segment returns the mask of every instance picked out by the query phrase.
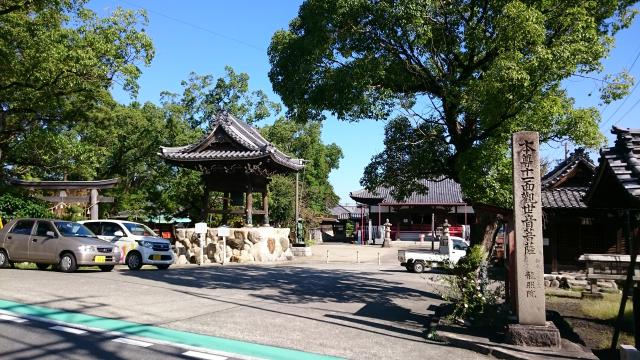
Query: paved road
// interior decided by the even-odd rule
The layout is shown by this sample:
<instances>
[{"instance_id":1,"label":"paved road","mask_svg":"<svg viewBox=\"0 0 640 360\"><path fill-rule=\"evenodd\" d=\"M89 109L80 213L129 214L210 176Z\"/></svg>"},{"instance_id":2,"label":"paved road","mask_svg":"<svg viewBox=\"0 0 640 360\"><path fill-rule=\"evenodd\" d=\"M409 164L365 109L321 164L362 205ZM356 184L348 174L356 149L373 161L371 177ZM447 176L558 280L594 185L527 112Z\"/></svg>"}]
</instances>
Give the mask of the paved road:
<instances>
[{"instance_id":1,"label":"paved road","mask_svg":"<svg viewBox=\"0 0 640 360\"><path fill-rule=\"evenodd\" d=\"M122 268L110 273L88 271L66 274L51 271L0 269L0 299L128 321L212 336L353 359L404 359L416 357L470 359L485 358L477 353L423 340L432 312L429 308L442 302L433 282L428 281L429 274L410 274L397 265L325 263L301 264L289 265L247 265L174 267L165 272L151 269L134 272Z\"/></svg>"},{"instance_id":2,"label":"paved road","mask_svg":"<svg viewBox=\"0 0 640 360\"><path fill-rule=\"evenodd\" d=\"M197 351L171 345L159 344L104 332L89 331L70 325L58 325L13 315L0 314L0 359L24 359L53 360L84 359L134 359L138 360L189 359L232 360L237 358L201 351Z\"/></svg>"}]
</instances>

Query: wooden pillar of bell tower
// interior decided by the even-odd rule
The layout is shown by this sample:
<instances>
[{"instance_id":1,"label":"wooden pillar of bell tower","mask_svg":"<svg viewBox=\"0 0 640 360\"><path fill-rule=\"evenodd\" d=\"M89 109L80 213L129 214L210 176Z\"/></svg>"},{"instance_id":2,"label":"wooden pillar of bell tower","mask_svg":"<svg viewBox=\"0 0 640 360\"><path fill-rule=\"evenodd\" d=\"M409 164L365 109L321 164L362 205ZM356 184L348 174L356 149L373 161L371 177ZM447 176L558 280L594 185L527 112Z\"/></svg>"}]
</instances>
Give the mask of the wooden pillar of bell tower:
<instances>
[{"instance_id":1,"label":"wooden pillar of bell tower","mask_svg":"<svg viewBox=\"0 0 640 360\"><path fill-rule=\"evenodd\" d=\"M229 203L230 193L228 192L224 192L223 195L223 205L222 223L223 225L227 225L228 219Z\"/></svg>"},{"instance_id":2,"label":"wooden pillar of bell tower","mask_svg":"<svg viewBox=\"0 0 640 360\"><path fill-rule=\"evenodd\" d=\"M262 200L263 204L264 218L263 225L265 226L269 226L269 217L268 190L265 189L262 193Z\"/></svg>"},{"instance_id":3,"label":"wooden pillar of bell tower","mask_svg":"<svg viewBox=\"0 0 640 360\"><path fill-rule=\"evenodd\" d=\"M249 181L247 190L246 195L246 223L249 227L253 225L252 221L253 213L253 184Z\"/></svg>"},{"instance_id":4,"label":"wooden pillar of bell tower","mask_svg":"<svg viewBox=\"0 0 640 360\"><path fill-rule=\"evenodd\" d=\"M210 189L206 180L203 175L204 191L203 198L203 202L201 212L201 218L203 222L207 222L208 220L208 215L210 211L209 207L210 201Z\"/></svg>"}]
</instances>

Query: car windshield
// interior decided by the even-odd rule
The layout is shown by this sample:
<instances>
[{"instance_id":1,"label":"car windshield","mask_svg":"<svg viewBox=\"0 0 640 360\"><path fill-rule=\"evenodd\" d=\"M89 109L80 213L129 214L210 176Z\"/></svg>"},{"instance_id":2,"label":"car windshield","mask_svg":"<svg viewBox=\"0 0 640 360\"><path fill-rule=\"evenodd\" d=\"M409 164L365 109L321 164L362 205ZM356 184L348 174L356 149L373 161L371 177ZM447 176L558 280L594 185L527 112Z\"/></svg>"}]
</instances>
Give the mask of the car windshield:
<instances>
[{"instance_id":1,"label":"car windshield","mask_svg":"<svg viewBox=\"0 0 640 360\"><path fill-rule=\"evenodd\" d=\"M96 237L93 232L83 225L75 222L63 221L55 221L54 223L59 232L64 236L90 237Z\"/></svg>"},{"instance_id":2,"label":"car windshield","mask_svg":"<svg viewBox=\"0 0 640 360\"><path fill-rule=\"evenodd\" d=\"M131 234L139 236L153 236L157 237L157 234L152 230L146 226L142 224L134 223L124 223L123 225L126 227Z\"/></svg>"}]
</instances>

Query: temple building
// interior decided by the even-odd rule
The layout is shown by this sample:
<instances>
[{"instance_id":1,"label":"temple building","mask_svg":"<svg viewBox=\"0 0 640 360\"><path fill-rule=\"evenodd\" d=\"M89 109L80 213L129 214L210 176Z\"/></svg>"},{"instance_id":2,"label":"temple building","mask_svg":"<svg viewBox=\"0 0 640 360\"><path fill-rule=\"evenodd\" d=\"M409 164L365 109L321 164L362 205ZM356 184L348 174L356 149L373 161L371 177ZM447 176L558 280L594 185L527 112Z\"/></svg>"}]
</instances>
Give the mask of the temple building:
<instances>
[{"instance_id":1,"label":"temple building","mask_svg":"<svg viewBox=\"0 0 640 360\"><path fill-rule=\"evenodd\" d=\"M616 135L615 146L601 149L599 163L596 168L580 148L543 178L542 202L545 219L544 231L545 245L545 263L551 265L551 270L556 271L563 265L575 265L581 254L629 254L628 240L625 234L629 224L631 236L638 237L638 223L633 224L633 216L629 217L631 221L627 223L627 213L640 214L640 129L623 129L614 126L611 132Z\"/></svg>"},{"instance_id":2,"label":"temple building","mask_svg":"<svg viewBox=\"0 0 640 360\"><path fill-rule=\"evenodd\" d=\"M179 147L161 147L159 156L169 163L177 166L200 171L205 189L202 210L202 220L207 220L210 213L221 213L224 225L230 214L243 215L247 226L253 226L255 216L262 217L262 225L269 226L268 185L272 175L296 172L304 168L303 160L291 158L279 150L265 139L256 129L225 111L221 111L211 120L208 133L195 143ZM210 209L210 192L223 192L223 202L222 209ZM231 199L244 200L244 210L233 210L229 207ZM261 209L254 209L254 193L261 194Z\"/></svg>"},{"instance_id":3,"label":"temple building","mask_svg":"<svg viewBox=\"0 0 640 360\"><path fill-rule=\"evenodd\" d=\"M590 159L584 149L578 149L543 176L541 196L544 220L543 226L544 248L544 257L545 263L553 271L558 271L558 264L574 266L579 256L585 252L598 253L609 251L611 244L609 240L611 232L616 230L609 229L606 215L599 209L589 208L583 199L588 190L597 167Z\"/></svg>"},{"instance_id":4,"label":"temple building","mask_svg":"<svg viewBox=\"0 0 640 360\"><path fill-rule=\"evenodd\" d=\"M446 218L451 225L450 229L453 236L466 237L469 233L467 225L474 223L474 212L472 207L463 200L463 196L459 183L447 178L430 180L424 179L419 182L429 190L425 193L412 193L409 197L402 199L396 199L392 194L394 189L390 187L379 187L372 191L363 189L349 193L350 197L358 203L368 207L367 212L374 226L382 225L388 218L392 225L391 230L392 239L411 240L417 240L431 236L436 227L443 223ZM361 224L357 224L360 229L364 227L366 231L368 219L362 217Z\"/></svg>"}]
</instances>

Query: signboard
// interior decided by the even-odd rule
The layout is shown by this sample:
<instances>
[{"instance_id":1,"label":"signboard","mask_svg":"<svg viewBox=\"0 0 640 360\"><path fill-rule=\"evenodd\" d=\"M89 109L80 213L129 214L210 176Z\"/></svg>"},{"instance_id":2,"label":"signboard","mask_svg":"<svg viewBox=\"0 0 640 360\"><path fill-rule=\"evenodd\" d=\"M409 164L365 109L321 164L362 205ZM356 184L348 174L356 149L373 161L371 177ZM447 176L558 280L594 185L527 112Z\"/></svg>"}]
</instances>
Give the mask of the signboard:
<instances>
[{"instance_id":1,"label":"signboard","mask_svg":"<svg viewBox=\"0 0 640 360\"><path fill-rule=\"evenodd\" d=\"M518 322L523 325L546 325L545 308L543 251L542 228L541 195L541 183L539 153L539 136L537 132L519 132L512 135L514 220L515 228L515 247L517 302Z\"/></svg>"},{"instance_id":2,"label":"signboard","mask_svg":"<svg viewBox=\"0 0 640 360\"><path fill-rule=\"evenodd\" d=\"M196 223L195 226L195 232L201 234L205 234L207 231L207 223L202 222L200 223Z\"/></svg>"},{"instance_id":3,"label":"signboard","mask_svg":"<svg viewBox=\"0 0 640 360\"><path fill-rule=\"evenodd\" d=\"M225 226L220 226L222 227L217 228L217 235L222 237L226 237L230 236L230 230L229 228Z\"/></svg>"}]
</instances>

